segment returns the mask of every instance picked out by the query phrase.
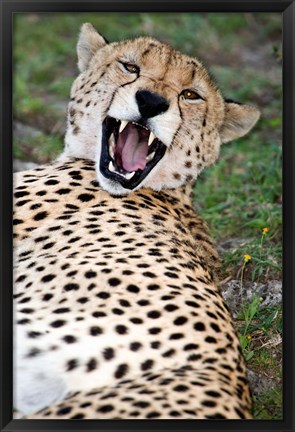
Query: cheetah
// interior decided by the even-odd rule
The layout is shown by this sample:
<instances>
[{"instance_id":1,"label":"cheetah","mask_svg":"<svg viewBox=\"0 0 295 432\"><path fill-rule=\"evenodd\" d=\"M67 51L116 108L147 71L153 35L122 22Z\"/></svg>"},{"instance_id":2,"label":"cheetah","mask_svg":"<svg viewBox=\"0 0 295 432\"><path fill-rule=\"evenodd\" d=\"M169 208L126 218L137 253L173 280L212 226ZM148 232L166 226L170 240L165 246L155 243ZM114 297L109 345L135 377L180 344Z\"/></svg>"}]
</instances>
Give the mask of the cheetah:
<instances>
[{"instance_id":1,"label":"cheetah","mask_svg":"<svg viewBox=\"0 0 295 432\"><path fill-rule=\"evenodd\" d=\"M245 135L258 120L259 112L255 107L225 100L200 61L185 55L149 36L110 44L88 23L82 26L77 46L79 75L72 85L64 152L55 162L15 175L14 182L14 299L15 303L14 366L14 405L20 417L38 419L251 419L251 399L242 352L229 311L218 288L219 258L205 223L194 211L192 192L195 180L203 169L217 160L221 144Z\"/></svg>"}]
</instances>

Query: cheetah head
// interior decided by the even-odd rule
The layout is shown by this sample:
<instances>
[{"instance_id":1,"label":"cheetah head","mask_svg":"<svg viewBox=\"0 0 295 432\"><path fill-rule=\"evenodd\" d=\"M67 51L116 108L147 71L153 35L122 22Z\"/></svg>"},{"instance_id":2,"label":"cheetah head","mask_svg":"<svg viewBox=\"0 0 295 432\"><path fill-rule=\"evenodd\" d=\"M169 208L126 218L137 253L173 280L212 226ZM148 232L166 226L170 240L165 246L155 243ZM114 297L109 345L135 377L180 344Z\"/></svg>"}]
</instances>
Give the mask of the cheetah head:
<instances>
[{"instance_id":1,"label":"cheetah head","mask_svg":"<svg viewBox=\"0 0 295 432\"><path fill-rule=\"evenodd\" d=\"M66 135L64 156L87 158L95 161L98 181L103 188L112 194L126 194L143 186L159 190L163 188L176 188L186 183L194 181L201 171L217 159L221 144L245 135L254 125L259 117L259 112L255 107L225 101L204 67L197 59L189 57L154 39L147 37L119 42L109 43L95 30L91 24L86 23L82 27L77 47L78 61L80 72L72 87L68 113L68 126Z\"/></svg>"}]
</instances>

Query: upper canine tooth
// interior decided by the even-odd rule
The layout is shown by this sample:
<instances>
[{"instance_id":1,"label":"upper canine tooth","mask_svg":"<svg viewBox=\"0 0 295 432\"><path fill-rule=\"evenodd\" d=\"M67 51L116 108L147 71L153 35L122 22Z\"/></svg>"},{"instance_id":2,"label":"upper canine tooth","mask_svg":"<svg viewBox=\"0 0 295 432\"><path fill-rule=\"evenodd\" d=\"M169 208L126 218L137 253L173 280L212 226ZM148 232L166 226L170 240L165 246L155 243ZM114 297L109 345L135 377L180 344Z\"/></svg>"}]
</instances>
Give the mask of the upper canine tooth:
<instances>
[{"instance_id":1,"label":"upper canine tooth","mask_svg":"<svg viewBox=\"0 0 295 432\"><path fill-rule=\"evenodd\" d=\"M124 130L128 123L128 121L126 121L122 120L120 125L119 132L120 133Z\"/></svg>"},{"instance_id":2,"label":"upper canine tooth","mask_svg":"<svg viewBox=\"0 0 295 432\"><path fill-rule=\"evenodd\" d=\"M156 138L154 134L152 133L154 132L150 132L149 138L148 141L148 145L149 147L155 138Z\"/></svg>"}]
</instances>

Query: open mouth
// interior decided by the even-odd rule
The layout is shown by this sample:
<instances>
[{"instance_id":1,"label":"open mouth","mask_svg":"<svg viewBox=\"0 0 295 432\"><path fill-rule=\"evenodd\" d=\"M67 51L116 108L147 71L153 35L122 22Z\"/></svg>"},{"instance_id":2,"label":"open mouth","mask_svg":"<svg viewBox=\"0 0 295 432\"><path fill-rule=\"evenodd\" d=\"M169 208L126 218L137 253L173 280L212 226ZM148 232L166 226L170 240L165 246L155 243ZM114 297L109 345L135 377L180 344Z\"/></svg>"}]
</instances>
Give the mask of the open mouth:
<instances>
[{"instance_id":1,"label":"open mouth","mask_svg":"<svg viewBox=\"0 0 295 432\"><path fill-rule=\"evenodd\" d=\"M161 160L165 153L166 147L149 129L135 122L130 122L116 119L108 116L104 121L102 127L102 146L100 162L100 171L105 177L118 182L126 189L133 189L142 182L147 175L156 165Z\"/></svg>"}]
</instances>

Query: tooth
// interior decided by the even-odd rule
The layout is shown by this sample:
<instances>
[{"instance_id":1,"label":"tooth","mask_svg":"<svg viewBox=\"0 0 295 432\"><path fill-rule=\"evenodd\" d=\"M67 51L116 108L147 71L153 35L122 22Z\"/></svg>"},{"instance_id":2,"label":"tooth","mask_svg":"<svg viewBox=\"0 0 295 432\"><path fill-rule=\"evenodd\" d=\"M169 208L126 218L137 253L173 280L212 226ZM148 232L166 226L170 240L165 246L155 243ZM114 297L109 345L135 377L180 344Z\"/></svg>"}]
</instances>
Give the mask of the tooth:
<instances>
[{"instance_id":1,"label":"tooth","mask_svg":"<svg viewBox=\"0 0 295 432\"><path fill-rule=\"evenodd\" d=\"M148 143L148 145L149 147L155 138L156 138L154 134L152 133L154 132L150 132Z\"/></svg>"},{"instance_id":2,"label":"tooth","mask_svg":"<svg viewBox=\"0 0 295 432\"><path fill-rule=\"evenodd\" d=\"M130 179L134 176L135 172L136 171L129 173L125 174L125 178L129 180Z\"/></svg>"},{"instance_id":3,"label":"tooth","mask_svg":"<svg viewBox=\"0 0 295 432\"><path fill-rule=\"evenodd\" d=\"M121 124L119 129L119 133L120 133L124 130L128 123L128 121L123 121L125 120L121 121Z\"/></svg>"},{"instance_id":4,"label":"tooth","mask_svg":"<svg viewBox=\"0 0 295 432\"><path fill-rule=\"evenodd\" d=\"M109 143L112 144L114 144L115 140L114 133L112 133L109 139Z\"/></svg>"},{"instance_id":5,"label":"tooth","mask_svg":"<svg viewBox=\"0 0 295 432\"><path fill-rule=\"evenodd\" d=\"M116 172L115 167L112 161L111 160L108 167L110 171L115 172L115 170Z\"/></svg>"},{"instance_id":6,"label":"tooth","mask_svg":"<svg viewBox=\"0 0 295 432\"><path fill-rule=\"evenodd\" d=\"M148 161L152 160L155 155L155 152L153 152L147 156L147 161Z\"/></svg>"}]
</instances>

